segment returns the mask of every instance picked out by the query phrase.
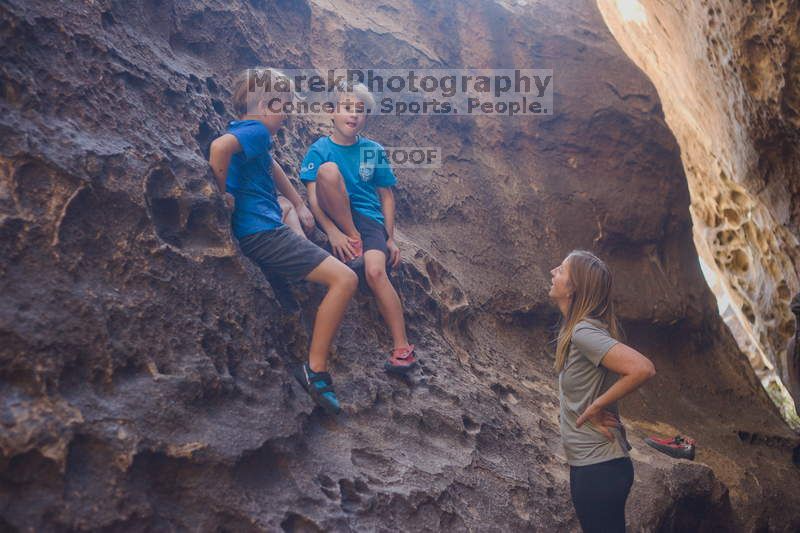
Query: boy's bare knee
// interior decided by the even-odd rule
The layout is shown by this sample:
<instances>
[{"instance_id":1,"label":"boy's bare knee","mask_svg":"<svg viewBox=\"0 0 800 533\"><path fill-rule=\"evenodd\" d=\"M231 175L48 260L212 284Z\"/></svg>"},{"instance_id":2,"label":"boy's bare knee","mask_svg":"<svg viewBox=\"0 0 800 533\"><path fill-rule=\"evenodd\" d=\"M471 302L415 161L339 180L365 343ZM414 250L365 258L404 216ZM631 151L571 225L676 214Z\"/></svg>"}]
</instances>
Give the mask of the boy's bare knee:
<instances>
[{"instance_id":1,"label":"boy's bare knee","mask_svg":"<svg viewBox=\"0 0 800 533\"><path fill-rule=\"evenodd\" d=\"M345 288L354 293L358 286L358 277L356 273L348 267L348 268L339 275L339 283Z\"/></svg>"},{"instance_id":2,"label":"boy's bare knee","mask_svg":"<svg viewBox=\"0 0 800 533\"><path fill-rule=\"evenodd\" d=\"M340 179L341 174L336 163L332 162L324 162L319 168L317 172L317 182L326 184L336 184Z\"/></svg>"},{"instance_id":3,"label":"boy's bare knee","mask_svg":"<svg viewBox=\"0 0 800 533\"><path fill-rule=\"evenodd\" d=\"M386 270L380 266L370 265L365 268L365 276L367 281L369 285L375 284L381 281L387 277Z\"/></svg>"}]
</instances>

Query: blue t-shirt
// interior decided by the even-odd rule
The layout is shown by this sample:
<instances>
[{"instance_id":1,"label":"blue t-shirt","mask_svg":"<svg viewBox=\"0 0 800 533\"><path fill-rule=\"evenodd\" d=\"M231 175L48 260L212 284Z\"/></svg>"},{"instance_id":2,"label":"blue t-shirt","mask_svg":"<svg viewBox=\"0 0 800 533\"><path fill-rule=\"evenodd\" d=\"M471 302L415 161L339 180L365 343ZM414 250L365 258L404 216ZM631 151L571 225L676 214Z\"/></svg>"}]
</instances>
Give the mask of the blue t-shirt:
<instances>
[{"instance_id":1,"label":"blue t-shirt","mask_svg":"<svg viewBox=\"0 0 800 533\"><path fill-rule=\"evenodd\" d=\"M384 220L379 196L376 187L392 187L397 181L386 158L384 149L378 142L359 136L353 145L339 145L332 141L330 137L321 138L311 145L303 161L299 179L305 182L316 182L317 172L321 164L328 162L336 163L344 179L352 209L383 224Z\"/></svg>"},{"instance_id":2,"label":"blue t-shirt","mask_svg":"<svg viewBox=\"0 0 800 533\"><path fill-rule=\"evenodd\" d=\"M235 197L235 207L232 217L232 227L234 235L239 239L252 234L267 230L273 230L282 226L282 212L277 199L276 190L272 174L271 137L269 130L258 120L231 121L226 132L235 136L243 149L232 156L226 179L226 189Z\"/></svg>"}]
</instances>

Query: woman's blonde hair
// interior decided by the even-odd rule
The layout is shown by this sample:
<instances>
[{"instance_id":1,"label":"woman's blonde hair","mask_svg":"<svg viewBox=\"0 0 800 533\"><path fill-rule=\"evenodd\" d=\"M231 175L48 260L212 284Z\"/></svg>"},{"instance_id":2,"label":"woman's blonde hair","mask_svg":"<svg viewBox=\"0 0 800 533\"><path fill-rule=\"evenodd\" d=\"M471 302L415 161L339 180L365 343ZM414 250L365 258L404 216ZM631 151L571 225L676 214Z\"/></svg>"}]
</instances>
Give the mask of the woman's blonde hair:
<instances>
[{"instance_id":1,"label":"woman's blonde hair","mask_svg":"<svg viewBox=\"0 0 800 533\"><path fill-rule=\"evenodd\" d=\"M563 317L557 341L555 365L556 370L560 372L564 367L568 353L574 327L579 322L587 318L594 318L602 321L606 324L611 337L620 340L621 330L618 323L612 298L612 288L613 280L611 272L607 265L592 253L582 250L574 250L568 256L566 262L570 281L574 290L570 300L566 315Z\"/></svg>"}]
</instances>

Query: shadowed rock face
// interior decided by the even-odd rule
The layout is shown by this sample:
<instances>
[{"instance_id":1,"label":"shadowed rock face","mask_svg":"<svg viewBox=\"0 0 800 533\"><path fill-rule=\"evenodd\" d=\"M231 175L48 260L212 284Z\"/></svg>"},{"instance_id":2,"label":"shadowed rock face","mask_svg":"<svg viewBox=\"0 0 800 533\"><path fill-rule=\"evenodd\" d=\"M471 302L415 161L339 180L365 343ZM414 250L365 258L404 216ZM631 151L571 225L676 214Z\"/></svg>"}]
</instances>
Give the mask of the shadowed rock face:
<instances>
[{"instance_id":1,"label":"shadowed rock face","mask_svg":"<svg viewBox=\"0 0 800 533\"><path fill-rule=\"evenodd\" d=\"M722 314L764 385L773 391L787 418L800 427L791 399L779 392L778 370L786 365L786 345L795 332L795 321L790 309L790 299L799 289L800 245L797 238L800 225L800 149L800 62L800 4L795 1L759 2L736 9L718 1L664 3L633 0L597 0L603 16L625 51L651 77L663 102L666 119L680 145L691 196L691 211L698 251L715 281L712 287L719 300ZM784 383L798 398L796 377Z\"/></svg>"},{"instance_id":2,"label":"shadowed rock face","mask_svg":"<svg viewBox=\"0 0 800 533\"><path fill-rule=\"evenodd\" d=\"M0 191L0 416L0 526L13 529L371 530L574 530L576 526L558 433L556 383L549 344L557 313L547 304L548 272L572 247L592 248L611 263L629 342L656 361L658 377L622 404L634 443L637 481L627 509L632 530L796 530L800 524L797 468L791 463L795 441L720 318L700 271L692 238L688 191L677 144L665 123L655 90L614 41L593 3L417 2L349 2L333 11L327 2L186 2L5 3L0 9L2 24ZM239 253L229 234L228 216L208 172L203 151L231 117L228 88L232 76L255 63L283 66L470 66L554 68L556 114L544 119L371 118L367 133L387 146L440 145L445 157L443 168L429 174L400 171L397 191L403 263L395 278L424 367L409 381L387 377L380 366L389 341L373 301L361 294L352 304L336 345L332 369L347 413L335 420L320 415L286 372L288 363L305 356L310 320L321 293L302 286L304 318L283 315L262 275ZM311 119L295 119L276 139L278 160L295 175L306 146L327 130ZM698 463L673 461L644 447L640 437L651 432L687 434L699 440Z\"/></svg>"}]
</instances>

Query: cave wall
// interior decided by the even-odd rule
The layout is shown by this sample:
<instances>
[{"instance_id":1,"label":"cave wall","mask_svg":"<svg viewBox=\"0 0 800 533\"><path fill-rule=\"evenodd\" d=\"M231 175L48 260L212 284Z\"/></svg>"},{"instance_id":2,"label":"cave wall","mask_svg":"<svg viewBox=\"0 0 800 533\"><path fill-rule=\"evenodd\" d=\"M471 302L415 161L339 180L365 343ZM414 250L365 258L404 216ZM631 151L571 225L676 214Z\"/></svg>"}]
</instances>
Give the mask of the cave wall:
<instances>
[{"instance_id":1,"label":"cave wall","mask_svg":"<svg viewBox=\"0 0 800 533\"><path fill-rule=\"evenodd\" d=\"M666 119L679 144L691 196L691 209L697 249L708 270L724 317L763 383L792 424L800 424L784 385L797 390L796 376L785 385L779 375L787 354L786 347L796 328L789 302L800 289L798 270L800 263L800 181L797 177L800 170L800 77L800 34L800 5L795 1L731 3L712 1L667 3L643 0L598 0L604 19L624 50L653 82L663 104Z\"/></svg>"},{"instance_id":2,"label":"cave wall","mask_svg":"<svg viewBox=\"0 0 800 533\"><path fill-rule=\"evenodd\" d=\"M575 530L558 431L556 386L550 342L557 316L546 300L550 271L573 247L591 248L609 261L617 276L617 294L630 343L654 359L660 375L622 405L635 447L637 482L628 509L633 530L790 530L800 527L792 452L796 442L721 320L698 265L689 210L691 187L653 85L621 51L592 2L391 2L204 1L53 3L35 0L0 4L3 43L0 76L0 247L0 416L0 527L37 530L152 529L237 530ZM282 314L262 276L238 251L203 152L231 116L229 80L254 63L291 67L343 65L554 68L556 114L543 119L371 118L367 133L387 146L440 145L445 164L431 173L398 172L399 237L404 261L395 279L406 307L410 335L423 360L421 372L408 382L385 376L381 368L387 337L373 302L362 295L354 299L336 344L331 366L346 413L334 421L319 414L288 374L287 364L305 357L309 322L320 291L301 286L303 317ZM324 121L296 117L276 138L276 157L294 177L307 145L326 131ZM674 462L644 447L640 437L653 432L690 434L702 443L697 463Z\"/></svg>"}]
</instances>

